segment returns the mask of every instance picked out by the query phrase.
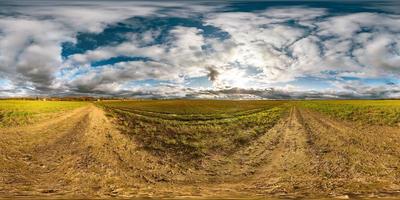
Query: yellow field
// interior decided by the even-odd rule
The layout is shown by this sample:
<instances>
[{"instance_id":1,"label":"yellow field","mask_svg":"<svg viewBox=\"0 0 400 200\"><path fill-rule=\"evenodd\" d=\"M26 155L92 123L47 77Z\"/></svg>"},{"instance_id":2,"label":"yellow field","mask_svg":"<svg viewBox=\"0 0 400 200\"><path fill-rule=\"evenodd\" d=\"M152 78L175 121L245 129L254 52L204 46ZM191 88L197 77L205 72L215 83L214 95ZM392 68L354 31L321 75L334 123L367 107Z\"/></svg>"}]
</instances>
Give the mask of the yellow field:
<instances>
[{"instance_id":1,"label":"yellow field","mask_svg":"<svg viewBox=\"0 0 400 200\"><path fill-rule=\"evenodd\" d=\"M0 136L0 198L22 196L30 198L68 198L84 196L88 198L128 198L154 197L183 198L189 196L198 196L205 199L248 197L246 198L343 198L396 197L400 190L400 130L399 123L400 101L388 100L269 101L178 100L148 100L85 102L6 101L0 101L1 122Z\"/></svg>"},{"instance_id":2,"label":"yellow field","mask_svg":"<svg viewBox=\"0 0 400 200\"><path fill-rule=\"evenodd\" d=\"M325 114L337 119L358 122L365 124L386 125L399 125L400 121L400 100L332 100L328 101L303 101L302 105L306 107Z\"/></svg>"},{"instance_id":3,"label":"yellow field","mask_svg":"<svg viewBox=\"0 0 400 200\"><path fill-rule=\"evenodd\" d=\"M276 123L288 109L286 101L226 101L188 100L167 100L163 101L151 100L149 101L103 102L98 104L106 109L111 115L116 116L120 125L124 126L127 132L135 136L138 141L141 141L145 148L155 151L159 154L173 154L183 159L189 159L195 157L201 157L212 152L228 153L252 141L264 133Z\"/></svg>"},{"instance_id":4,"label":"yellow field","mask_svg":"<svg viewBox=\"0 0 400 200\"><path fill-rule=\"evenodd\" d=\"M27 101L19 100L0 100L0 127L6 127L11 126L31 124L51 117L51 115L71 110L82 106L87 105L87 103L81 102L57 101L35 101L25 100Z\"/></svg>"}]
</instances>

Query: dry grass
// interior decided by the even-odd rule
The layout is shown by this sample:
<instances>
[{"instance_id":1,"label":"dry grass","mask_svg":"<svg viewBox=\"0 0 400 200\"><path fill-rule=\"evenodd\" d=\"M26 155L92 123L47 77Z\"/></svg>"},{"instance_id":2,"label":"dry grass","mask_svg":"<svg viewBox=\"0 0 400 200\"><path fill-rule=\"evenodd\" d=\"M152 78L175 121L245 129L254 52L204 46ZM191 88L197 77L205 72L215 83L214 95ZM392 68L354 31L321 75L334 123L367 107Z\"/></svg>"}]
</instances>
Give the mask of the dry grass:
<instances>
[{"instance_id":1,"label":"dry grass","mask_svg":"<svg viewBox=\"0 0 400 200\"><path fill-rule=\"evenodd\" d=\"M331 100L329 101L304 101L300 104L305 107L328 115L337 119L363 123L363 124L386 125L394 126L399 125L400 121L400 100Z\"/></svg>"},{"instance_id":2,"label":"dry grass","mask_svg":"<svg viewBox=\"0 0 400 200\"><path fill-rule=\"evenodd\" d=\"M400 191L400 147L399 128L384 120L376 121L380 118L396 119L398 101L225 101L187 101L181 100L153 101L116 101L96 102L97 107L90 105L66 112L56 112L58 117L21 127L0 128L0 176L0 197L14 197L18 196L60 198L163 197L201 196L201 198L226 197L273 197L302 198L388 196ZM42 102L41 106L49 103L48 114L55 108L50 102ZM355 112L341 114L349 109ZM395 115L377 114L383 112Z\"/></svg>"},{"instance_id":3,"label":"dry grass","mask_svg":"<svg viewBox=\"0 0 400 200\"><path fill-rule=\"evenodd\" d=\"M89 104L82 102L56 101L45 102L43 101L33 101L29 100L25 101L21 100L0 100L0 127L20 126L21 125L33 124L40 121L43 121L52 117L54 117L54 114L58 114L63 112L68 111L84 106Z\"/></svg>"},{"instance_id":4,"label":"dry grass","mask_svg":"<svg viewBox=\"0 0 400 200\"><path fill-rule=\"evenodd\" d=\"M188 159L197 158L216 153L225 154L231 153L239 147L247 144L266 132L270 128L280 119L287 109L285 101L187 101L183 100L173 101L152 101L104 102L100 103L110 114L116 117L120 125L122 125L124 131L134 135L136 139L142 143L143 147L157 154L172 154L182 159Z\"/></svg>"}]
</instances>

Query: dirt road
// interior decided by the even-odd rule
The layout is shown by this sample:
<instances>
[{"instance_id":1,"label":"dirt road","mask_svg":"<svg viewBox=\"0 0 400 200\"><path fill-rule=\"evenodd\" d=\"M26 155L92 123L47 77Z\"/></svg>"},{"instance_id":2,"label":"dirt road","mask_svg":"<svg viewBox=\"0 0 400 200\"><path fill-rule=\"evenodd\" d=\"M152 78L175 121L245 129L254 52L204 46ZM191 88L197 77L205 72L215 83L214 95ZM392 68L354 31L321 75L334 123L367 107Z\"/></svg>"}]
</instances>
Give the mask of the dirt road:
<instances>
[{"instance_id":1,"label":"dirt road","mask_svg":"<svg viewBox=\"0 0 400 200\"><path fill-rule=\"evenodd\" d=\"M235 197L265 195L269 196L306 197L332 196L336 197L386 195L397 195L400 190L400 133L399 128L362 126L333 120L314 112L293 106L288 116L284 118L274 127L249 145L230 155L211 155L192 163L183 163L167 157L158 157L140 147L132 136L125 134L117 128L101 109L91 105L73 111L63 116L44 123L26 127L4 129L0 129L0 193L0 197L41 197L86 198L161 196L204 196Z\"/></svg>"}]
</instances>

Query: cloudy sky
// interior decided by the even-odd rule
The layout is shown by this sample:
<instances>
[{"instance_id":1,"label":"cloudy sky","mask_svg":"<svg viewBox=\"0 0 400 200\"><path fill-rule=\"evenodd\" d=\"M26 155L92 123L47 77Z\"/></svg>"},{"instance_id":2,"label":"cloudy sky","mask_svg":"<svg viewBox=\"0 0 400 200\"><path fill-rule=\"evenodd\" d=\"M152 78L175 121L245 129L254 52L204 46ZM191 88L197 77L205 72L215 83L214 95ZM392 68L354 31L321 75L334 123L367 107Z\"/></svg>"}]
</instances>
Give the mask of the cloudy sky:
<instances>
[{"instance_id":1,"label":"cloudy sky","mask_svg":"<svg viewBox=\"0 0 400 200\"><path fill-rule=\"evenodd\" d=\"M20 1L8 1L0 0L0 97L49 95L54 96L77 95L135 97L184 98L391 98L400 98L400 3L393 1L357 1L353 0L333 1L222 1L218 3L203 1L167 1L153 2L127 1Z\"/></svg>"}]
</instances>

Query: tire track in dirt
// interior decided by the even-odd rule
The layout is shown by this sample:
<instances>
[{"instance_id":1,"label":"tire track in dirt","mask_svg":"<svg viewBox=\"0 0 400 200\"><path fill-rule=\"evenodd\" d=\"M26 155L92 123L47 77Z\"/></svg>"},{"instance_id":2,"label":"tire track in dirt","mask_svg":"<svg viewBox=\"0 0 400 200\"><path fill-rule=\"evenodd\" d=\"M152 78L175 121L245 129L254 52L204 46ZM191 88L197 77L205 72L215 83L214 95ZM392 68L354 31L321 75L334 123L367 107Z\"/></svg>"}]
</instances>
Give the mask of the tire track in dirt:
<instances>
[{"instance_id":1,"label":"tire track in dirt","mask_svg":"<svg viewBox=\"0 0 400 200\"><path fill-rule=\"evenodd\" d=\"M364 193L394 191L399 184L400 172L400 150L397 146L400 141L400 135L397 129L378 127L361 128L347 123L336 121L314 112L293 106L287 117L282 118L276 125L249 145L230 155L205 157L201 162L189 165L165 158L157 157L140 147L133 136L118 130L111 119L106 117L104 111L91 105L73 111L60 118L35 126L8 129L0 133L0 153L5 155L0 166L0 197L26 197L99 198L122 197L163 196L217 196L222 197L262 195L291 197L348 195L350 191Z\"/></svg>"},{"instance_id":2,"label":"tire track in dirt","mask_svg":"<svg viewBox=\"0 0 400 200\"><path fill-rule=\"evenodd\" d=\"M76 110L59 119L44 124L19 128L12 128L1 134L7 137L0 138L0 145L6 147L0 151L7 152L5 161L0 164L0 197L31 197L90 198L129 197L141 196L166 195L176 190L176 194L187 195L192 192L174 189L179 188L169 184L163 185L167 179L173 177L175 168L168 165L161 159L154 156L137 146L132 136L121 133L105 115L104 111L91 105L84 108Z\"/></svg>"},{"instance_id":3,"label":"tire track in dirt","mask_svg":"<svg viewBox=\"0 0 400 200\"><path fill-rule=\"evenodd\" d=\"M64 164L63 161L66 151L73 149L80 131L86 127L88 107L84 107L73 111L59 118L37 125L23 127L13 128L4 131L0 143L6 150L6 159L2 166L1 174L2 182L5 186L4 191L16 195L35 195L39 193L53 193L55 189L46 189L46 187L54 188L57 184L54 182L59 174L53 172L60 165Z\"/></svg>"},{"instance_id":4,"label":"tire track in dirt","mask_svg":"<svg viewBox=\"0 0 400 200\"><path fill-rule=\"evenodd\" d=\"M398 146L400 139L400 131L396 128L362 125L358 125L347 122L337 121L315 112L304 109L299 110L304 119L304 124L309 135L309 141L313 152L319 159L317 167L315 168L319 181L319 188L322 192L334 194L380 193L399 191L400 159L400 149Z\"/></svg>"},{"instance_id":5,"label":"tire track in dirt","mask_svg":"<svg viewBox=\"0 0 400 200\"><path fill-rule=\"evenodd\" d=\"M56 117L54 118L43 121L33 124L7 128L0 128L0 133L10 133L12 132L13 134L22 132L26 133L26 129L29 129L30 131L35 133L37 131L43 130L44 128L56 125L67 119L77 115L79 113L85 112L83 110L87 108L88 107L81 107L68 112L64 112L55 114Z\"/></svg>"},{"instance_id":6,"label":"tire track in dirt","mask_svg":"<svg viewBox=\"0 0 400 200\"><path fill-rule=\"evenodd\" d=\"M74 196L82 197L87 196L112 196L113 188L102 188L97 185L102 181L107 181L117 176L110 175L111 166L106 163L112 162L116 159L114 155L110 156L108 154L107 160L100 161L100 155L92 149L96 146L103 145L98 143L88 143L91 141L88 137L102 137L106 138L104 131L104 127L110 125L101 121L94 121L100 116L97 116L98 108L92 105L73 111L60 118L38 125L10 129L5 131L0 143L6 153L6 157L0 171L0 196L39 196L43 197L50 196L52 197L61 196L65 197ZM94 129L96 126L101 126L101 129Z\"/></svg>"},{"instance_id":7,"label":"tire track in dirt","mask_svg":"<svg viewBox=\"0 0 400 200\"><path fill-rule=\"evenodd\" d=\"M213 171L218 171L222 169L228 172L223 176L214 177L216 179L223 180L223 183L214 182L216 183L202 185L203 194L229 196L229 194L235 194L244 196L265 195L269 196L292 197L306 196L313 191L312 188L316 183L315 168L319 159L315 157L309 144L308 134L301 115L298 109L294 106L290 108L288 116L284 117L272 128L248 146L234 154L231 159L235 161L229 165L213 168Z\"/></svg>"},{"instance_id":8,"label":"tire track in dirt","mask_svg":"<svg viewBox=\"0 0 400 200\"><path fill-rule=\"evenodd\" d=\"M269 131L266 135L276 134L277 142L263 157L262 165L258 166L250 179L244 179L236 188L243 188L250 193L295 197L310 196L319 197L328 196L335 197L348 196L361 197L379 195L384 196L398 195L400 187L399 181L400 173L400 149L398 145L400 141L400 131L396 128L378 126L356 125L347 122L337 121L315 112L295 106L291 108L289 116ZM262 149L258 145L254 149Z\"/></svg>"},{"instance_id":9,"label":"tire track in dirt","mask_svg":"<svg viewBox=\"0 0 400 200\"><path fill-rule=\"evenodd\" d=\"M280 134L279 142L266 159L264 164L258 168L256 173L252 176L252 180L247 184L252 186L246 188L250 191L264 194L285 195L292 195L290 194L302 195L308 192L313 185L309 182L314 180L314 176L313 171L318 159L312 154L309 146L307 132L304 126L302 117L296 107L292 107L290 110L289 116L267 133L276 132Z\"/></svg>"}]
</instances>

